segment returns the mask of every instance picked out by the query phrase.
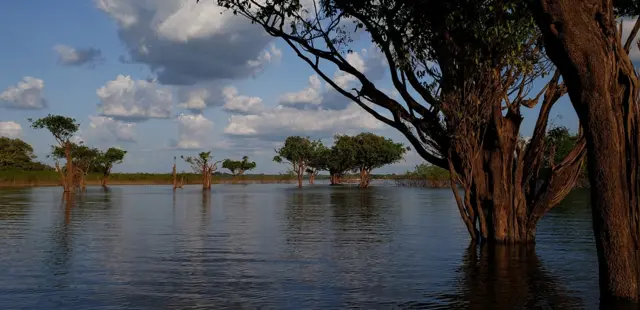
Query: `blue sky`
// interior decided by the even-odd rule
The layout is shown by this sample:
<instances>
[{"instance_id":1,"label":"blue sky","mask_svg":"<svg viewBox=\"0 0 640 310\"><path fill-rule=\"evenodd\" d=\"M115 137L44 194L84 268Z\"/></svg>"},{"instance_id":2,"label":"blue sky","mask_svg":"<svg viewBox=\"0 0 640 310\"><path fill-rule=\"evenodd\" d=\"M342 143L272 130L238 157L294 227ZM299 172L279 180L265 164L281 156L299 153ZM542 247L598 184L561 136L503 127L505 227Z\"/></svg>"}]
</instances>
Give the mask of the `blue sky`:
<instances>
[{"instance_id":1,"label":"blue sky","mask_svg":"<svg viewBox=\"0 0 640 310\"><path fill-rule=\"evenodd\" d=\"M127 159L115 170L129 172L170 172L173 156L194 154L202 150L212 150L216 158L240 158L246 154L259 165L255 172L271 173L284 172L287 167L271 162L273 151L286 136L295 134L308 135L330 143L332 134L372 131L406 143L405 138L395 131L375 121L361 109L326 87L325 82L310 78L314 73L280 41L267 36L258 28L241 19L220 14L212 1L194 7L195 1L161 0L67 0L63 1L24 0L6 2L0 12L0 35L7 42L0 51L0 123L0 135L18 136L33 145L40 160L44 160L54 139L46 132L37 132L30 128L26 118L39 118L50 113L73 117L82 124L77 138L88 145L104 148L118 146L128 150ZM384 72L384 66L378 54L364 41L355 43L354 48L364 71L373 74ZM565 97L551 112L556 124L575 129L578 120ZM423 161L412 151L403 162L382 169L378 172L403 172ZM532 131L537 109L526 111L522 131L525 136ZM334 78L350 84L350 78L337 74ZM379 85L392 89L381 74Z\"/></svg>"}]
</instances>

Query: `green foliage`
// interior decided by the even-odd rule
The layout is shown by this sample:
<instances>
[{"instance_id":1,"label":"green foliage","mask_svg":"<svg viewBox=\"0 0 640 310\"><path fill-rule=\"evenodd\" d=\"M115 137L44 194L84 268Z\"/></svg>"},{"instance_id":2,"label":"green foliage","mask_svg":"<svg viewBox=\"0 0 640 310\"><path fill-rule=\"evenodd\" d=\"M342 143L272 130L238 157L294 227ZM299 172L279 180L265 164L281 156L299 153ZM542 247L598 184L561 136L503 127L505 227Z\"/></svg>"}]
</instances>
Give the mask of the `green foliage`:
<instances>
[{"instance_id":1,"label":"green foliage","mask_svg":"<svg viewBox=\"0 0 640 310\"><path fill-rule=\"evenodd\" d=\"M31 127L35 129L47 129L55 138L59 145L62 145L70 140L70 139L79 129L79 124L72 118L56 115L49 114L48 116L35 120L30 118L27 120L31 123Z\"/></svg>"},{"instance_id":2,"label":"green foliage","mask_svg":"<svg viewBox=\"0 0 640 310\"><path fill-rule=\"evenodd\" d=\"M213 159L212 152L208 151L209 152L200 152L197 157L190 157L192 156L186 157L182 156L180 157L186 161L191 166L192 170L196 173L202 172L206 169L213 173L216 169L217 162L212 163Z\"/></svg>"},{"instance_id":3,"label":"green foliage","mask_svg":"<svg viewBox=\"0 0 640 310\"><path fill-rule=\"evenodd\" d=\"M249 162L249 158L246 156L244 156L241 161L236 161L229 159L225 159L222 163L222 168L227 169L235 176L238 175L242 175L246 171L252 170L256 168L256 162Z\"/></svg>"},{"instance_id":4,"label":"green foliage","mask_svg":"<svg viewBox=\"0 0 640 310\"><path fill-rule=\"evenodd\" d=\"M298 171L301 167L303 172L312 161L317 151L321 144L320 140L312 141L309 137L291 136L286 139L282 148L276 150L277 155L272 160L279 163L288 163L292 165L295 172L300 172Z\"/></svg>"},{"instance_id":5,"label":"green foliage","mask_svg":"<svg viewBox=\"0 0 640 310\"><path fill-rule=\"evenodd\" d=\"M20 139L13 139L5 137L0 137L0 170L17 170L32 171L51 170L52 168L41 163L33 161L37 157L33 154L33 150L32 146Z\"/></svg>"},{"instance_id":6,"label":"green foliage","mask_svg":"<svg viewBox=\"0 0 640 310\"><path fill-rule=\"evenodd\" d=\"M402 160L404 155L409 149L401 143L396 143L391 139L376 135L372 133L361 133L352 138L355 150L355 158L348 158L348 161L353 161L355 167L369 171L387 165L398 162L398 161Z\"/></svg>"},{"instance_id":7,"label":"green foliage","mask_svg":"<svg viewBox=\"0 0 640 310\"><path fill-rule=\"evenodd\" d=\"M105 152L100 152L92 170L93 171L101 172L106 175L110 174L112 167L116 164L121 164L127 152L119 148L111 147Z\"/></svg>"},{"instance_id":8,"label":"green foliage","mask_svg":"<svg viewBox=\"0 0 640 310\"><path fill-rule=\"evenodd\" d=\"M96 164L100 158L102 153L99 149L95 148L91 148L87 146L81 144L71 143L71 154L73 165L81 169L85 172L94 171L94 164ZM65 148L62 146L52 146L52 151L50 156L57 160L65 158Z\"/></svg>"},{"instance_id":9,"label":"green foliage","mask_svg":"<svg viewBox=\"0 0 640 310\"><path fill-rule=\"evenodd\" d=\"M414 178L423 180L434 181L449 181L450 177L449 171L439 167L427 163L423 163L415 166L414 171L408 171L405 175L410 178Z\"/></svg>"}]
</instances>

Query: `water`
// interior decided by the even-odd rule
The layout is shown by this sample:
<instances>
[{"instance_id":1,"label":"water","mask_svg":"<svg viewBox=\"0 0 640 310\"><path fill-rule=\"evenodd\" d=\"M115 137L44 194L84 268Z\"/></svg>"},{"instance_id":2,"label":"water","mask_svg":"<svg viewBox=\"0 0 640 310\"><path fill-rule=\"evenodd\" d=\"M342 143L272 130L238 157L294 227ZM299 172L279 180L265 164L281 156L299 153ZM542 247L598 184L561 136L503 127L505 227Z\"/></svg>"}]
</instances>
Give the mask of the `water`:
<instances>
[{"instance_id":1,"label":"water","mask_svg":"<svg viewBox=\"0 0 640 310\"><path fill-rule=\"evenodd\" d=\"M107 192L93 187L70 204L62 202L60 188L0 189L0 309L198 309L245 308L282 309L345 308L352 307L375 309L407 308L438 309L585 309L598 308L597 265L586 192L575 192L540 222L535 251L526 248L470 249L466 231L460 219L450 190L380 186L364 189L318 185L300 190L289 184L230 185L215 185L210 194L203 194L197 186L189 186L175 193L167 186L131 186L113 187Z\"/></svg>"}]
</instances>

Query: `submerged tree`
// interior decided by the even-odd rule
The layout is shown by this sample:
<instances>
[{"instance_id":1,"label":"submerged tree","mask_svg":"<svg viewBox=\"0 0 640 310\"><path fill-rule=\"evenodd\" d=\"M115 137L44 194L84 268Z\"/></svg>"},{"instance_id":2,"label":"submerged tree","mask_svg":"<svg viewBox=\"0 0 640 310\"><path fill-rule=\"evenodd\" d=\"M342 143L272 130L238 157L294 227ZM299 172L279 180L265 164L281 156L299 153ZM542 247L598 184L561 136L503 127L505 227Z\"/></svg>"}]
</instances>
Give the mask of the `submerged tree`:
<instances>
[{"instance_id":1,"label":"submerged tree","mask_svg":"<svg viewBox=\"0 0 640 310\"><path fill-rule=\"evenodd\" d=\"M243 175L247 171L252 170L256 168L256 162L249 162L248 156L243 156L242 161L237 161L229 159L225 159L222 163L222 168L227 169L232 173L234 179L238 177Z\"/></svg>"},{"instance_id":2,"label":"submerged tree","mask_svg":"<svg viewBox=\"0 0 640 310\"><path fill-rule=\"evenodd\" d=\"M329 149L323 144L319 141L314 145L311 158L309 160L308 165L305 172L307 173L308 177L309 184L314 184L316 176L323 170L327 170L326 159L327 153Z\"/></svg>"},{"instance_id":3,"label":"submerged tree","mask_svg":"<svg viewBox=\"0 0 640 310\"><path fill-rule=\"evenodd\" d=\"M401 132L426 161L450 171L452 188L462 217L472 239L509 243L534 241L536 224L545 213L565 196L575 181L584 156L584 140L543 180L538 179L545 147L546 128L551 108L567 90L556 73L540 92L532 93L533 81L547 73L549 66L540 53L539 38L529 14L520 9L521 1L486 0L416 1L353 1L323 0L304 5L299 0L217 0L219 4L263 27L268 34L283 39L301 59L331 86L379 120ZM349 60L351 29L364 29L387 62L391 81L401 97L397 100L386 94L374 80ZM520 144L521 106L531 108L540 102L541 106L533 137L526 147ZM326 64L332 64L344 73L353 76L360 86L340 87L326 71ZM387 111L383 113L369 106L368 101ZM458 184L464 188L464 197L459 197Z\"/></svg>"},{"instance_id":4,"label":"submerged tree","mask_svg":"<svg viewBox=\"0 0 640 310\"><path fill-rule=\"evenodd\" d=\"M95 168L103 175L101 183L102 187L106 188L109 176L114 165L122 163L123 159L127 152L119 148L111 147L105 152L101 152L95 164Z\"/></svg>"},{"instance_id":5,"label":"submerged tree","mask_svg":"<svg viewBox=\"0 0 640 310\"><path fill-rule=\"evenodd\" d=\"M313 158L315 150L320 143L320 141L312 141L309 137L291 136L286 139L282 148L275 150L277 154L272 160L279 163L286 163L292 166L292 169L297 177L298 183L298 187L302 187L303 176L306 170Z\"/></svg>"},{"instance_id":6,"label":"submerged tree","mask_svg":"<svg viewBox=\"0 0 640 310\"><path fill-rule=\"evenodd\" d=\"M587 144L587 166L591 189L591 204L593 212L594 230L599 263L601 293L603 298L614 297L632 300L640 300L640 142L639 79L629 55L640 27L639 17L625 39L622 33L623 26L615 22L618 16L640 16L640 2L629 0L531 0L531 6L536 22L543 34L546 53L559 69L567 86L571 101L583 126Z\"/></svg>"},{"instance_id":7,"label":"submerged tree","mask_svg":"<svg viewBox=\"0 0 640 310\"><path fill-rule=\"evenodd\" d=\"M86 189L86 175L89 173L100 158L101 154L100 150L83 145L74 143L71 143L71 154L73 165L73 171L72 186L79 189L84 190ZM56 166L60 166L57 161L66 157L65 148L57 146L53 146L51 156L56 160Z\"/></svg>"},{"instance_id":8,"label":"submerged tree","mask_svg":"<svg viewBox=\"0 0 640 310\"><path fill-rule=\"evenodd\" d=\"M213 173L217 170L217 166L221 161L214 162L211 155L211 151L207 152L202 152L198 154L198 157L185 157L181 156L185 161L190 164L194 172L198 173L198 172L202 173L203 190L207 190L211 189L211 181Z\"/></svg>"},{"instance_id":9,"label":"submerged tree","mask_svg":"<svg viewBox=\"0 0 640 310\"><path fill-rule=\"evenodd\" d=\"M351 138L356 155L348 160L353 163L353 167L359 171L360 177L360 182L359 187L364 188L368 187L371 180L370 172L374 169L379 168L402 160L404 155L408 149L403 144L394 142L390 139L370 133L361 133Z\"/></svg>"},{"instance_id":10,"label":"submerged tree","mask_svg":"<svg viewBox=\"0 0 640 310\"><path fill-rule=\"evenodd\" d=\"M63 170L56 162L56 170L60 173L61 183L66 194L74 191L74 171L72 156L72 143L70 140L75 133L79 130L79 124L72 118L56 115L49 114L48 116L36 120L28 119L33 129L47 129L54 137L59 147L63 149L66 160L65 168Z\"/></svg>"}]
</instances>

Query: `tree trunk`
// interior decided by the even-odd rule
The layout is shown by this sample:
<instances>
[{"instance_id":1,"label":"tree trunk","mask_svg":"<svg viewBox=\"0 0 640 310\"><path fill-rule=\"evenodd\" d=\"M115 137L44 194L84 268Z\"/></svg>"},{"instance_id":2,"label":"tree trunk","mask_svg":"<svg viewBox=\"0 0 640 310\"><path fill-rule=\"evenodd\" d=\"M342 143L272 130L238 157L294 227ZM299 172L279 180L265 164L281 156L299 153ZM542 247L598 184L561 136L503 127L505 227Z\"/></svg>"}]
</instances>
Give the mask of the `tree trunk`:
<instances>
[{"instance_id":1,"label":"tree trunk","mask_svg":"<svg viewBox=\"0 0 640 310\"><path fill-rule=\"evenodd\" d=\"M297 172L298 187L301 188L302 188L303 184L303 178L304 172L299 172L301 171Z\"/></svg>"},{"instance_id":2,"label":"tree trunk","mask_svg":"<svg viewBox=\"0 0 640 310\"><path fill-rule=\"evenodd\" d=\"M366 188L369 186L370 182L370 172L369 170L365 168L361 168L360 173L360 180L359 187L362 188Z\"/></svg>"},{"instance_id":3,"label":"tree trunk","mask_svg":"<svg viewBox=\"0 0 640 310\"><path fill-rule=\"evenodd\" d=\"M73 187L74 171L73 161L71 149L71 144L68 140L64 145L65 150L66 164L66 175L63 181L63 189L65 193L73 193L74 189Z\"/></svg>"},{"instance_id":4,"label":"tree trunk","mask_svg":"<svg viewBox=\"0 0 640 310\"><path fill-rule=\"evenodd\" d=\"M534 17L544 36L547 54L560 70L567 85L572 103L583 126L587 145L587 167L590 181L593 222L599 266L601 298L639 300L640 273L640 226L638 197L640 190L638 167L639 146L638 91L638 80L627 52L623 46L616 25L612 1L538 0L533 7Z\"/></svg>"},{"instance_id":5,"label":"tree trunk","mask_svg":"<svg viewBox=\"0 0 640 310\"><path fill-rule=\"evenodd\" d=\"M109 172L104 172L103 177L101 182L101 186L104 188L107 188L108 179L110 174Z\"/></svg>"},{"instance_id":6,"label":"tree trunk","mask_svg":"<svg viewBox=\"0 0 640 310\"><path fill-rule=\"evenodd\" d=\"M315 174L313 173L309 173L309 184L312 184L313 186L315 179Z\"/></svg>"},{"instance_id":7,"label":"tree trunk","mask_svg":"<svg viewBox=\"0 0 640 310\"><path fill-rule=\"evenodd\" d=\"M174 163L172 167L172 175L173 189L175 190L178 186L177 174L176 169L176 164Z\"/></svg>"}]
</instances>

